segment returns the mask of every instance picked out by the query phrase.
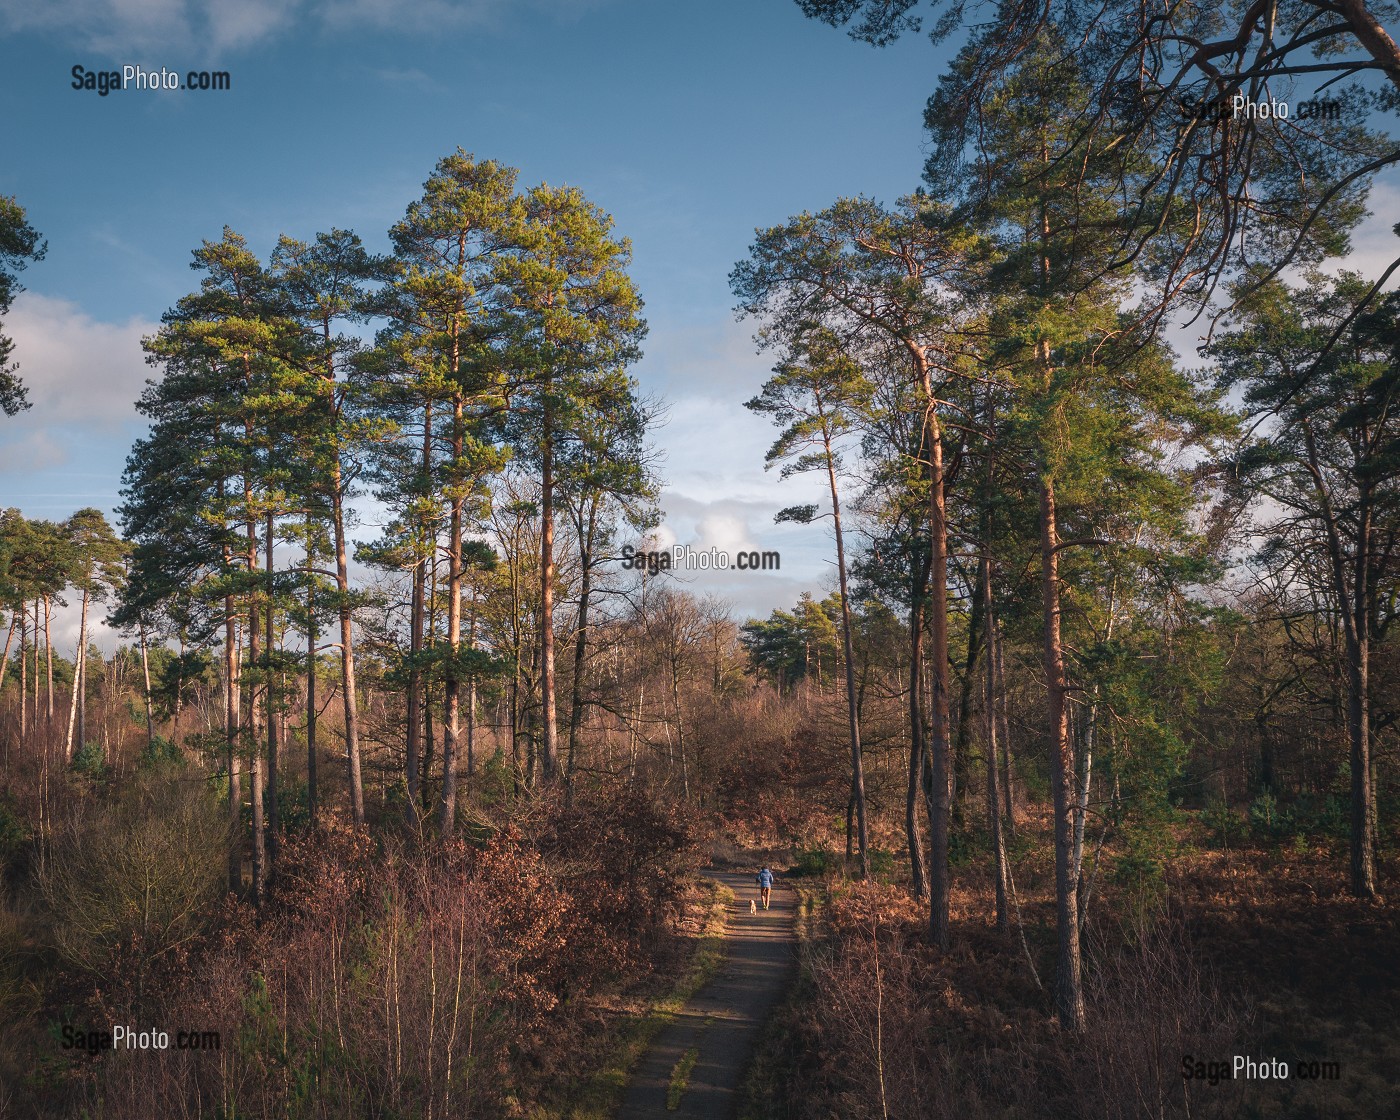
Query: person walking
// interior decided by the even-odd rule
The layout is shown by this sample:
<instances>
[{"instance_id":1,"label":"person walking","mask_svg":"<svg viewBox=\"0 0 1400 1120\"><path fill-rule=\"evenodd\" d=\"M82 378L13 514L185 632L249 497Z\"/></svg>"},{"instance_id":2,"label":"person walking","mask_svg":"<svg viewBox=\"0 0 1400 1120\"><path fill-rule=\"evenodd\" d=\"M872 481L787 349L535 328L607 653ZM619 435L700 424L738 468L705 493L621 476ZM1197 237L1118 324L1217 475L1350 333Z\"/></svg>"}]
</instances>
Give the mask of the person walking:
<instances>
[{"instance_id":1,"label":"person walking","mask_svg":"<svg viewBox=\"0 0 1400 1120\"><path fill-rule=\"evenodd\" d=\"M761 870L756 877L760 892L760 897L762 908L767 911L770 907L771 891L775 878L771 869L765 866Z\"/></svg>"}]
</instances>

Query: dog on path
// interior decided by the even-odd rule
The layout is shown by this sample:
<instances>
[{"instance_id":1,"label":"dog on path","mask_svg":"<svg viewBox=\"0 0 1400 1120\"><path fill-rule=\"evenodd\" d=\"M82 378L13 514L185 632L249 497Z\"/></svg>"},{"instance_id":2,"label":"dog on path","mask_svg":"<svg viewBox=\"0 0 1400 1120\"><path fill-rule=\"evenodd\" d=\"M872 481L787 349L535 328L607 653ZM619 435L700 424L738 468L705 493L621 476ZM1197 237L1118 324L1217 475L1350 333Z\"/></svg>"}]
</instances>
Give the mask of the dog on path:
<instances>
[{"instance_id":1,"label":"dog on path","mask_svg":"<svg viewBox=\"0 0 1400 1120\"><path fill-rule=\"evenodd\" d=\"M750 914L756 914L757 910L757 905L755 900L751 899L750 902Z\"/></svg>"}]
</instances>

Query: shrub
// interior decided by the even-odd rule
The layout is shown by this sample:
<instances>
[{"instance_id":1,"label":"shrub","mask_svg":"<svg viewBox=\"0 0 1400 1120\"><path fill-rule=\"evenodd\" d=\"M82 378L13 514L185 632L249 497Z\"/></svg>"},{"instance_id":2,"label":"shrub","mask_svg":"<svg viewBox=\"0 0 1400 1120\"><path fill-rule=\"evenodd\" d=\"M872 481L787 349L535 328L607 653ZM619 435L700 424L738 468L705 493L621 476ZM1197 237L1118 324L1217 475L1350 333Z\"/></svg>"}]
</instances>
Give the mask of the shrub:
<instances>
[{"instance_id":1,"label":"shrub","mask_svg":"<svg viewBox=\"0 0 1400 1120\"><path fill-rule=\"evenodd\" d=\"M70 967L98 976L124 975L140 991L149 968L200 933L222 891L228 838L225 814L202 784L147 771L120 795L107 802L75 798L56 825L50 851L39 872L40 893L51 916L54 948ZM113 971L119 959L129 971Z\"/></svg>"}]
</instances>

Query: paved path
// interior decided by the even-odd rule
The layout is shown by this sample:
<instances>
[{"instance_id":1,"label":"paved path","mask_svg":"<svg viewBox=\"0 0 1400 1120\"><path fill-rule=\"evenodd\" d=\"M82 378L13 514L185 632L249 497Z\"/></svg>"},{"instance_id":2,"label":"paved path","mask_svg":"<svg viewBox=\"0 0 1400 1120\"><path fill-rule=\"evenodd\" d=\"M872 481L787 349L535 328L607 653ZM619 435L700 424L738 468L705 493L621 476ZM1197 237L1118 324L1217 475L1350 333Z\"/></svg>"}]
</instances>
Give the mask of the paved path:
<instances>
[{"instance_id":1,"label":"paved path","mask_svg":"<svg viewBox=\"0 0 1400 1120\"><path fill-rule=\"evenodd\" d=\"M795 892L781 885L773 889L771 910L749 913L749 901L758 897L753 873L707 871L706 875L733 889L737 900L729 908L725 945L726 958L715 978L656 1037L637 1065L627 1089L617 1120L722 1120L735 1114L738 1086L768 1016L787 988L793 966ZM675 1066L691 1048L699 1052L677 1111L667 1110L667 1092Z\"/></svg>"}]
</instances>

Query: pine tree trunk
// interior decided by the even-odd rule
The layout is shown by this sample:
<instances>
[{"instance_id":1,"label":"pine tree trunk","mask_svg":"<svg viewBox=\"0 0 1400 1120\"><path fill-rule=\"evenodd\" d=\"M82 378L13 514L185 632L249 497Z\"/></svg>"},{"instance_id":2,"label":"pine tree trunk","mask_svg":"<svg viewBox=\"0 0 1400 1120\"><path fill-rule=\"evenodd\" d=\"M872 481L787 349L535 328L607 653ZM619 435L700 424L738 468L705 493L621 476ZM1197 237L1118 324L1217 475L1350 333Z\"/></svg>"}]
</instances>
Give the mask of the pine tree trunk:
<instances>
[{"instance_id":1,"label":"pine tree trunk","mask_svg":"<svg viewBox=\"0 0 1400 1120\"><path fill-rule=\"evenodd\" d=\"M928 892L927 874L917 820L917 806L924 760L924 725L922 691L923 663L923 608L924 580L916 577L910 612L909 628L910 634L908 699L910 738L905 807L905 827L911 867L911 890L914 897L921 900Z\"/></svg>"},{"instance_id":2,"label":"pine tree trunk","mask_svg":"<svg viewBox=\"0 0 1400 1120\"><path fill-rule=\"evenodd\" d=\"M265 622L268 665L265 690L267 745L267 877L272 874L277 860L279 843L280 815L278 799L280 751L280 703L276 695L272 665L276 650L275 614L274 514L268 513L266 517L265 567L267 603Z\"/></svg>"},{"instance_id":3,"label":"pine tree trunk","mask_svg":"<svg viewBox=\"0 0 1400 1120\"><path fill-rule=\"evenodd\" d=\"M54 701L53 656L51 637L51 598L46 595L43 600L44 606L44 626L46 669L46 724L51 727L54 719L55 712Z\"/></svg>"},{"instance_id":4,"label":"pine tree trunk","mask_svg":"<svg viewBox=\"0 0 1400 1120\"><path fill-rule=\"evenodd\" d=\"M265 762L261 750L255 747L252 753L252 780L251 784L253 849L252 853L253 869L253 900L255 906L261 907L266 899L267 865L265 840L266 828L264 817L264 776Z\"/></svg>"},{"instance_id":5,"label":"pine tree trunk","mask_svg":"<svg viewBox=\"0 0 1400 1120\"><path fill-rule=\"evenodd\" d=\"M1058 532L1053 481L1047 472L1040 481L1040 514L1044 635L1044 663L1048 693L1055 850L1058 941L1056 1007L1061 1024L1074 1032L1085 1028L1076 886L1073 870L1074 752L1069 731L1066 703L1067 682L1061 633L1061 613L1058 568Z\"/></svg>"},{"instance_id":6,"label":"pine tree trunk","mask_svg":"<svg viewBox=\"0 0 1400 1120\"><path fill-rule=\"evenodd\" d=\"M424 818L431 818L434 800L431 788L431 776L436 750L436 733L432 710L433 690L432 673L424 677L421 707L423 749L420 772ZM438 557L435 533L428 566L424 592L426 601L425 614L426 625L424 641L425 651L436 644L436 613L438 598Z\"/></svg>"},{"instance_id":7,"label":"pine tree trunk","mask_svg":"<svg viewBox=\"0 0 1400 1120\"><path fill-rule=\"evenodd\" d=\"M149 754L153 751L153 708L152 691L148 655L148 647L144 623L140 623L139 628L139 639L143 673L144 693L144 702L147 725L147 750Z\"/></svg>"},{"instance_id":8,"label":"pine tree trunk","mask_svg":"<svg viewBox=\"0 0 1400 1120\"><path fill-rule=\"evenodd\" d=\"M922 362L922 372L928 436L926 444L929 455L929 514L931 560L929 580L931 717L929 751L931 766L925 780L925 798L930 825L929 926L931 942L945 950L950 942L948 849L950 812L949 795L947 560L947 534L942 437L927 362Z\"/></svg>"},{"instance_id":9,"label":"pine tree trunk","mask_svg":"<svg viewBox=\"0 0 1400 1120\"><path fill-rule=\"evenodd\" d=\"M20 670L20 734L21 742L25 741L28 725L27 713L28 695L28 665L26 647L27 633L27 605L23 598L20 602L20 635L21 639L19 652ZM77 676L75 668L74 693L76 702ZM71 735L68 743L71 748Z\"/></svg>"},{"instance_id":10,"label":"pine tree trunk","mask_svg":"<svg viewBox=\"0 0 1400 1120\"><path fill-rule=\"evenodd\" d=\"M684 724L680 701L679 687L680 651L678 638L677 645L670 660L671 674L671 688L676 721L677 741L681 764L683 792L684 800L689 804L690 796L688 773L688 765L684 732Z\"/></svg>"},{"instance_id":11,"label":"pine tree trunk","mask_svg":"<svg viewBox=\"0 0 1400 1120\"><path fill-rule=\"evenodd\" d=\"M993 627L990 632L994 650L996 681L996 712L1000 733L999 737L1002 760L1002 792L1004 811L1003 829L1009 838L1015 838L1015 827L1012 754L1009 721L1007 682L1005 667L1005 639L999 627Z\"/></svg>"},{"instance_id":12,"label":"pine tree trunk","mask_svg":"<svg viewBox=\"0 0 1400 1120\"><path fill-rule=\"evenodd\" d=\"M353 609L349 599L348 551L345 533L339 458L336 454L333 502L333 526L336 555L336 575L339 604L338 608L340 629L342 702L345 727L349 793L353 825L358 828L365 825L365 811L361 761L353 619Z\"/></svg>"},{"instance_id":13,"label":"pine tree trunk","mask_svg":"<svg viewBox=\"0 0 1400 1120\"><path fill-rule=\"evenodd\" d=\"M554 488L552 380L547 375L544 388L542 450L541 530L541 623L540 627L541 687L541 717L543 739L542 764L543 778L547 783L555 781L559 764L556 719L555 647L553 627L555 579L553 493Z\"/></svg>"},{"instance_id":14,"label":"pine tree trunk","mask_svg":"<svg viewBox=\"0 0 1400 1120\"><path fill-rule=\"evenodd\" d=\"M994 857L996 918L998 932L1009 933L1009 916L1007 902L1008 867L1006 849L1002 833L998 786L998 741L995 696L995 664L991 649L994 623L990 556L984 555L980 561L982 597L985 603L984 624L988 638L988 648L984 676L984 714L986 730L987 808ZM989 548L989 541L984 539L983 548Z\"/></svg>"},{"instance_id":15,"label":"pine tree trunk","mask_svg":"<svg viewBox=\"0 0 1400 1120\"><path fill-rule=\"evenodd\" d=\"M365 826L365 814L360 751L356 665L344 510L345 488L340 437L336 434L331 465L331 485L330 489L333 541L335 550L341 656L341 684L349 792L353 825L357 828ZM323 343L326 355L325 381L331 413L337 426L342 423L342 415L336 401L336 377L330 315L322 318ZM312 758L315 718L313 714L308 721L308 760ZM312 809L311 816L314 824L316 792L314 786L314 772L310 772Z\"/></svg>"},{"instance_id":16,"label":"pine tree trunk","mask_svg":"<svg viewBox=\"0 0 1400 1120\"><path fill-rule=\"evenodd\" d=\"M247 655L248 668L244 690L251 777L252 883L254 904L260 906L265 896L266 870L265 803L265 761L261 745L262 728L257 683L259 677L264 675L262 664L262 627L257 594L249 593L247 608ZM259 570L256 525L251 519L246 523L247 551L245 560L250 577ZM251 494L245 483L245 503L251 506Z\"/></svg>"},{"instance_id":17,"label":"pine tree trunk","mask_svg":"<svg viewBox=\"0 0 1400 1120\"><path fill-rule=\"evenodd\" d=\"M832 499L839 586L842 611L842 633L846 683L849 739L852 772L851 795L855 810L861 877L868 884L870 880L869 844L863 762L855 679L855 669L851 615L838 487L829 429L824 428L824 442L828 477ZM848 821L848 846L850 833Z\"/></svg>"},{"instance_id":18,"label":"pine tree trunk","mask_svg":"<svg viewBox=\"0 0 1400 1120\"><path fill-rule=\"evenodd\" d=\"M1342 610L1350 615L1350 624L1345 628L1348 654L1348 729L1350 744L1351 798L1350 889L1359 898L1374 898L1378 895L1375 862L1375 808L1370 736L1369 662L1371 625L1369 583L1371 522L1369 503L1363 497L1350 604L1342 601Z\"/></svg>"},{"instance_id":19,"label":"pine tree trunk","mask_svg":"<svg viewBox=\"0 0 1400 1120\"><path fill-rule=\"evenodd\" d=\"M237 620L233 596L227 596L225 602L224 672L226 760L228 776L229 849L228 856L228 884L230 892L242 891L241 792L241 761L239 747L239 658L237 648ZM229 557L225 555L225 568L229 563Z\"/></svg>"},{"instance_id":20,"label":"pine tree trunk","mask_svg":"<svg viewBox=\"0 0 1400 1120\"><path fill-rule=\"evenodd\" d=\"M587 658L588 621L592 583L592 543L596 522L596 498L590 505L586 529L580 523L580 585L577 630L575 641L573 674L566 770L567 797L572 798L574 774L577 762L578 741L584 714L584 693Z\"/></svg>"},{"instance_id":21,"label":"pine tree trunk","mask_svg":"<svg viewBox=\"0 0 1400 1120\"><path fill-rule=\"evenodd\" d=\"M86 656L86 622L89 599L88 590L84 587L80 616L80 630L74 664L74 673L68 730L65 742L65 763L73 761L75 728L78 734L78 750L83 746L83 727L81 721L82 708L81 696Z\"/></svg>"},{"instance_id":22,"label":"pine tree trunk","mask_svg":"<svg viewBox=\"0 0 1400 1120\"><path fill-rule=\"evenodd\" d=\"M974 682L985 642L984 598L980 579L973 588L963 676L965 686L960 690L955 742L951 752L950 783L950 811L953 823L962 824L965 808L970 806L971 784L972 705L976 691Z\"/></svg>"},{"instance_id":23,"label":"pine tree trunk","mask_svg":"<svg viewBox=\"0 0 1400 1120\"><path fill-rule=\"evenodd\" d=\"M420 805L426 808L422 787L420 768L422 723L422 698L423 678L420 662L423 646L424 626L428 533L425 526L420 526L419 549L413 569L409 645L410 664L408 680L406 720L406 780L408 799L406 810L409 828L415 831L419 823ZM430 401L425 406L421 468L425 478L429 476L432 458L432 405Z\"/></svg>"},{"instance_id":24,"label":"pine tree trunk","mask_svg":"<svg viewBox=\"0 0 1400 1120\"><path fill-rule=\"evenodd\" d=\"M2 688L8 664L12 642L16 627L16 620L12 611L3 653L0 656L0 688Z\"/></svg>"},{"instance_id":25,"label":"pine tree trunk","mask_svg":"<svg viewBox=\"0 0 1400 1120\"><path fill-rule=\"evenodd\" d=\"M444 740L442 756L443 772L440 807L440 830L443 836L450 836L455 826L457 782L460 687L458 663L461 635L463 497L457 496L452 499L449 522L447 632L450 661L444 683ZM464 404L459 395L454 402L453 429L453 463L460 463L464 450Z\"/></svg>"},{"instance_id":26,"label":"pine tree trunk","mask_svg":"<svg viewBox=\"0 0 1400 1120\"><path fill-rule=\"evenodd\" d=\"M306 713L308 813L311 828L316 827L318 815L317 702L317 649L319 640L316 613L313 556L310 546L312 529L308 524L307 575L307 617L306 640L307 705ZM358 748L349 749L350 735L347 729L347 749L350 753L351 785L353 791Z\"/></svg>"}]
</instances>

